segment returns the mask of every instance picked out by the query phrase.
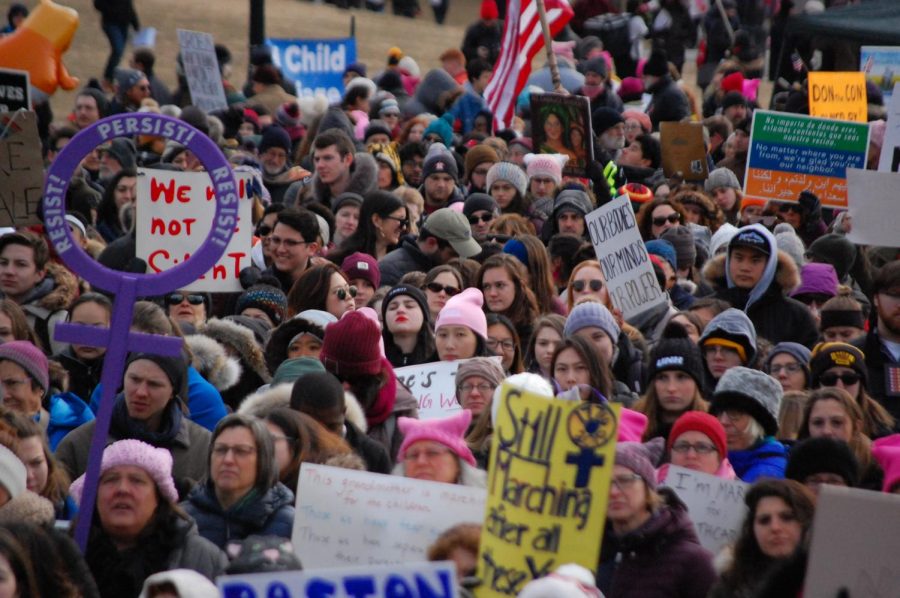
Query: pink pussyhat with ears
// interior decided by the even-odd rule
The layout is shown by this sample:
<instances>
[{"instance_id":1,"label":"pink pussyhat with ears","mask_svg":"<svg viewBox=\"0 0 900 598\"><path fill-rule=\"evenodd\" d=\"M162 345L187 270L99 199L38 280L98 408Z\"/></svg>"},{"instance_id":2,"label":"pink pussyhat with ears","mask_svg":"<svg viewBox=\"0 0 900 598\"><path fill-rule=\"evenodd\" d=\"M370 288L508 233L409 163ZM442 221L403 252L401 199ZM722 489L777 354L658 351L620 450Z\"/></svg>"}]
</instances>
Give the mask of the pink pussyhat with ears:
<instances>
[{"instance_id":1,"label":"pink pussyhat with ears","mask_svg":"<svg viewBox=\"0 0 900 598\"><path fill-rule=\"evenodd\" d=\"M402 417L398 419L398 427L405 436L398 452L398 461L403 461L409 447L418 441L427 440L433 441L446 446L461 459L473 466L476 466L475 458L465 442L464 437L472 418L471 410L463 410L458 413L446 418L424 420Z\"/></svg>"},{"instance_id":2,"label":"pink pussyhat with ears","mask_svg":"<svg viewBox=\"0 0 900 598\"><path fill-rule=\"evenodd\" d=\"M622 407L620 414L620 419L618 427L618 440L621 442L629 441L630 442L641 442L643 434L646 429L648 422L648 418L642 413Z\"/></svg>"},{"instance_id":3,"label":"pink pussyhat with ears","mask_svg":"<svg viewBox=\"0 0 900 598\"><path fill-rule=\"evenodd\" d=\"M894 434L875 440L872 444L872 454L884 471L882 492L891 493L897 485L900 485L900 434Z\"/></svg>"}]
</instances>

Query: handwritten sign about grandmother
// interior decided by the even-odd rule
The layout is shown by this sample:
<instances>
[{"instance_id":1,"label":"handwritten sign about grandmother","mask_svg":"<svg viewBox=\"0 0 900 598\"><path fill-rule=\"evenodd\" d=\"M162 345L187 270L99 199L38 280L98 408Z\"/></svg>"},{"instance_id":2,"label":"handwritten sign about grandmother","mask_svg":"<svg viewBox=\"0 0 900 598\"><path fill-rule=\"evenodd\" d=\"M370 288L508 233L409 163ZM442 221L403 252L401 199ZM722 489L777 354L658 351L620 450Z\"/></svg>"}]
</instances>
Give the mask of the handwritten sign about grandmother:
<instances>
[{"instance_id":1,"label":"handwritten sign about grandmother","mask_svg":"<svg viewBox=\"0 0 900 598\"><path fill-rule=\"evenodd\" d=\"M453 598L457 597L455 565L450 561L413 563L401 566L373 566L222 576L216 579L222 598L352 598L375 596L390 598Z\"/></svg>"},{"instance_id":2,"label":"handwritten sign about grandmother","mask_svg":"<svg viewBox=\"0 0 900 598\"><path fill-rule=\"evenodd\" d=\"M305 567L328 567L399 564L426 560L427 548L447 529L459 523L479 523L484 519L485 497L484 489L308 464L302 464L300 474L292 539L296 551Z\"/></svg>"},{"instance_id":3,"label":"handwritten sign about grandmother","mask_svg":"<svg viewBox=\"0 0 900 598\"><path fill-rule=\"evenodd\" d=\"M845 208L847 204L846 168L865 168L868 146L869 128L866 124L760 110L754 111L744 190L746 196L783 202L796 201L802 191L809 190L816 194L824 206Z\"/></svg>"},{"instance_id":4,"label":"handwritten sign about grandmother","mask_svg":"<svg viewBox=\"0 0 900 598\"><path fill-rule=\"evenodd\" d=\"M615 307L621 310L626 320L667 301L666 297L660 288L646 249L637 226L635 215L627 196L620 196L590 213L585 218L591 240L605 277L611 299Z\"/></svg>"},{"instance_id":5,"label":"handwritten sign about grandmother","mask_svg":"<svg viewBox=\"0 0 900 598\"><path fill-rule=\"evenodd\" d=\"M396 368L395 373L399 381L407 387L416 399L418 403L418 413L419 419L431 419L447 417L456 413L462 409L456 398L456 375L460 365L469 360L459 360L451 362L439 362ZM499 365L502 360L500 357L493 357Z\"/></svg>"},{"instance_id":6,"label":"handwritten sign about grandmother","mask_svg":"<svg viewBox=\"0 0 900 598\"><path fill-rule=\"evenodd\" d=\"M136 206L136 256L146 261L150 274L165 271L188 259L208 235L212 225L212 210L215 205L215 197L209 176L204 172L181 172L145 169L139 169ZM253 201L250 192L251 175L247 173L235 173L238 184L238 223L224 253L215 266L197 281L188 286L188 290L215 292L238 292L242 290L239 279L239 272L250 264L252 226L251 210Z\"/></svg>"},{"instance_id":7,"label":"handwritten sign about grandmother","mask_svg":"<svg viewBox=\"0 0 900 598\"><path fill-rule=\"evenodd\" d=\"M597 566L605 521L611 473L613 467L620 405L554 400L524 392L504 383L492 443L488 471L488 496L482 532L477 576L484 581L477 591L478 598L516 596L529 581L548 574L562 564L578 563L593 571Z\"/></svg>"},{"instance_id":8,"label":"handwritten sign about grandmother","mask_svg":"<svg viewBox=\"0 0 900 598\"><path fill-rule=\"evenodd\" d=\"M747 511L743 498L749 485L738 480L727 480L700 472L673 465L668 470L665 485L673 490L686 505L702 546L714 554L718 553L723 547L736 541Z\"/></svg>"}]
</instances>

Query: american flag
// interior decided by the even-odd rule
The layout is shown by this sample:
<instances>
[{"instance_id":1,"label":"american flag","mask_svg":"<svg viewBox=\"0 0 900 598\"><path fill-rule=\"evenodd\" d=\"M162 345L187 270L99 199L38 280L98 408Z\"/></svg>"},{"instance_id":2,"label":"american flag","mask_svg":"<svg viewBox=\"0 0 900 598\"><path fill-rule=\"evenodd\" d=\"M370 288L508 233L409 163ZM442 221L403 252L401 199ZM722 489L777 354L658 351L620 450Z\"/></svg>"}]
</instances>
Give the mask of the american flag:
<instances>
[{"instance_id":1,"label":"american flag","mask_svg":"<svg viewBox=\"0 0 900 598\"><path fill-rule=\"evenodd\" d=\"M802 72L806 68L804 63L801 57L798 52L794 51L791 55L791 60L792 66L795 72Z\"/></svg>"},{"instance_id":2,"label":"american flag","mask_svg":"<svg viewBox=\"0 0 900 598\"><path fill-rule=\"evenodd\" d=\"M535 0L509 0L507 10L501 52L484 95L487 103L494 115L496 126L498 130L509 126L515 114L516 100L531 72L531 64L535 55L544 47L544 43L537 6ZM555 36L573 16L573 11L567 0L544 0L551 36Z\"/></svg>"}]
</instances>

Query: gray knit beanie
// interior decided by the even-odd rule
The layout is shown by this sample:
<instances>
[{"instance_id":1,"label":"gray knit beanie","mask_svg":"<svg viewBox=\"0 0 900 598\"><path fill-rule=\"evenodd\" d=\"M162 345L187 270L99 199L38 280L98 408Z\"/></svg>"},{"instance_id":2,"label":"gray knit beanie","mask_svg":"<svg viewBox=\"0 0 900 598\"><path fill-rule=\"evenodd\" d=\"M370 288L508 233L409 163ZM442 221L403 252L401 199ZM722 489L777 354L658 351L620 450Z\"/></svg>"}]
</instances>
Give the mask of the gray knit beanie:
<instances>
[{"instance_id":1,"label":"gray knit beanie","mask_svg":"<svg viewBox=\"0 0 900 598\"><path fill-rule=\"evenodd\" d=\"M722 167L714 170L709 174L704 186L706 192L711 193L718 188L727 188L742 189L734 172L727 168Z\"/></svg>"},{"instance_id":2,"label":"gray knit beanie","mask_svg":"<svg viewBox=\"0 0 900 598\"><path fill-rule=\"evenodd\" d=\"M790 355L799 362L806 376L807 386L811 380L810 366L809 363L811 355L810 349L796 342L781 342L774 346L769 353L766 360L766 371L770 372L773 359L779 354L786 354Z\"/></svg>"},{"instance_id":3,"label":"gray knit beanie","mask_svg":"<svg viewBox=\"0 0 900 598\"><path fill-rule=\"evenodd\" d=\"M498 364L495 358L487 357L476 357L461 362L457 370L455 382L457 387L470 377L477 376L486 380L495 388L499 386L502 381L506 376L500 364Z\"/></svg>"},{"instance_id":4,"label":"gray knit beanie","mask_svg":"<svg viewBox=\"0 0 900 598\"><path fill-rule=\"evenodd\" d=\"M527 191L528 182L528 178L524 170L517 165L511 162L497 162L491 167L486 176L486 189L488 193L495 182L500 180L509 182L519 193L524 198Z\"/></svg>"},{"instance_id":5,"label":"gray knit beanie","mask_svg":"<svg viewBox=\"0 0 900 598\"><path fill-rule=\"evenodd\" d=\"M615 347L621 331L614 317L606 306L598 302L590 301L575 306L567 318L563 334L567 337L572 336L581 329L592 326L601 328L610 338Z\"/></svg>"},{"instance_id":6,"label":"gray knit beanie","mask_svg":"<svg viewBox=\"0 0 900 598\"><path fill-rule=\"evenodd\" d=\"M678 225L664 231L660 238L662 240L667 241L674 247L677 261L677 269L681 270L686 269L694 265L697 253L694 237L692 230L686 226Z\"/></svg>"},{"instance_id":7,"label":"gray knit beanie","mask_svg":"<svg viewBox=\"0 0 900 598\"><path fill-rule=\"evenodd\" d=\"M799 269L806 263L805 254L806 250L802 241L790 224L786 223L779 223L773 231L776 241L777 248L790 256Z\"/></svg>"},{"instance_id":8,"label":"gray knit beanie","mask_svg":"<svg viewBox=\"0 0 900 598\"><path fill-rule=\"evenodd\" d=\"M733 409L749 414L760 424L769 436L775 435L778 429L778 418L780 406L783 396L783 390L779 382L763 372L740 366L727 369L718 382L709 411L716 416L725 411Z\"/></svg>"},{"instance_id":9,"label":"gray knit beanie","mask_svg":"<svg viewBox=\"0 0 900 598\"><path fill-rule=\"evenodd\" d=\"M579 212L583 217L593 210L590 198L585 191L578 189L565 189L558 194L554 200L553 215L554 219L558 217L562 212L566 210Z\"/></svg>"}]
</instances>

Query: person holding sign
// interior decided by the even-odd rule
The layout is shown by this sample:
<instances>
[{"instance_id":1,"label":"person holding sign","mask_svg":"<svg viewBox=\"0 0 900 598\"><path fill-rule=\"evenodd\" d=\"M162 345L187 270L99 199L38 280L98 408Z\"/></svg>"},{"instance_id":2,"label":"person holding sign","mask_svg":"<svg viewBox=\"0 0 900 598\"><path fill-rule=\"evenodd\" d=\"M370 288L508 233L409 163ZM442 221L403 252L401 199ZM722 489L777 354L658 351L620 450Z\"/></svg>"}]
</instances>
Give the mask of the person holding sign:
<instances>
[{"instance_id":1,"label":"person holding sign","mask_svg":"<svg viewBox=\"0 0 900 598\"><path fill-rule=\"evenodd\" d=\"M794 554L806 539L813 522L816 500L811 491L801 484L792 480L764 480L751 487L744 500L749 510L736 543L732 562L710 593L710 598L733 598L737 596L755 596L768 574Z\"/></svg>"},{"instance_id":2,"label":"person holding sign","mask_svg":"<svg viewBox=\"0 0 900 598\"><path fill-rule=\"evenodd\" d=\"M667 488L657 488L656 473L653 463L662 455L662 439L643 445L633 442L622 442L617 445L607 510L607 525L603 537L599 571L597 576L599 589L609 598L636 596L673 597L685 598L704 597L715 582L712 555L701 546L685 506L673 491Z\"/></svg>"},{"instance_id":3,"label":"person holding sign","mask_svg":"<svg viewBox=\"0 0 900 598\"><path fill-rule=\"evenodd\" d=\"M397 456L398 464L395 468L394 474L416 479L484 488L486 481L486 472L477 469L474 456L464 440L464 435L472 419L472 412L464 410L449 417L424 421L403 417L398 419L398 426L404 437Z\"/></svg>"}]
</instances>

